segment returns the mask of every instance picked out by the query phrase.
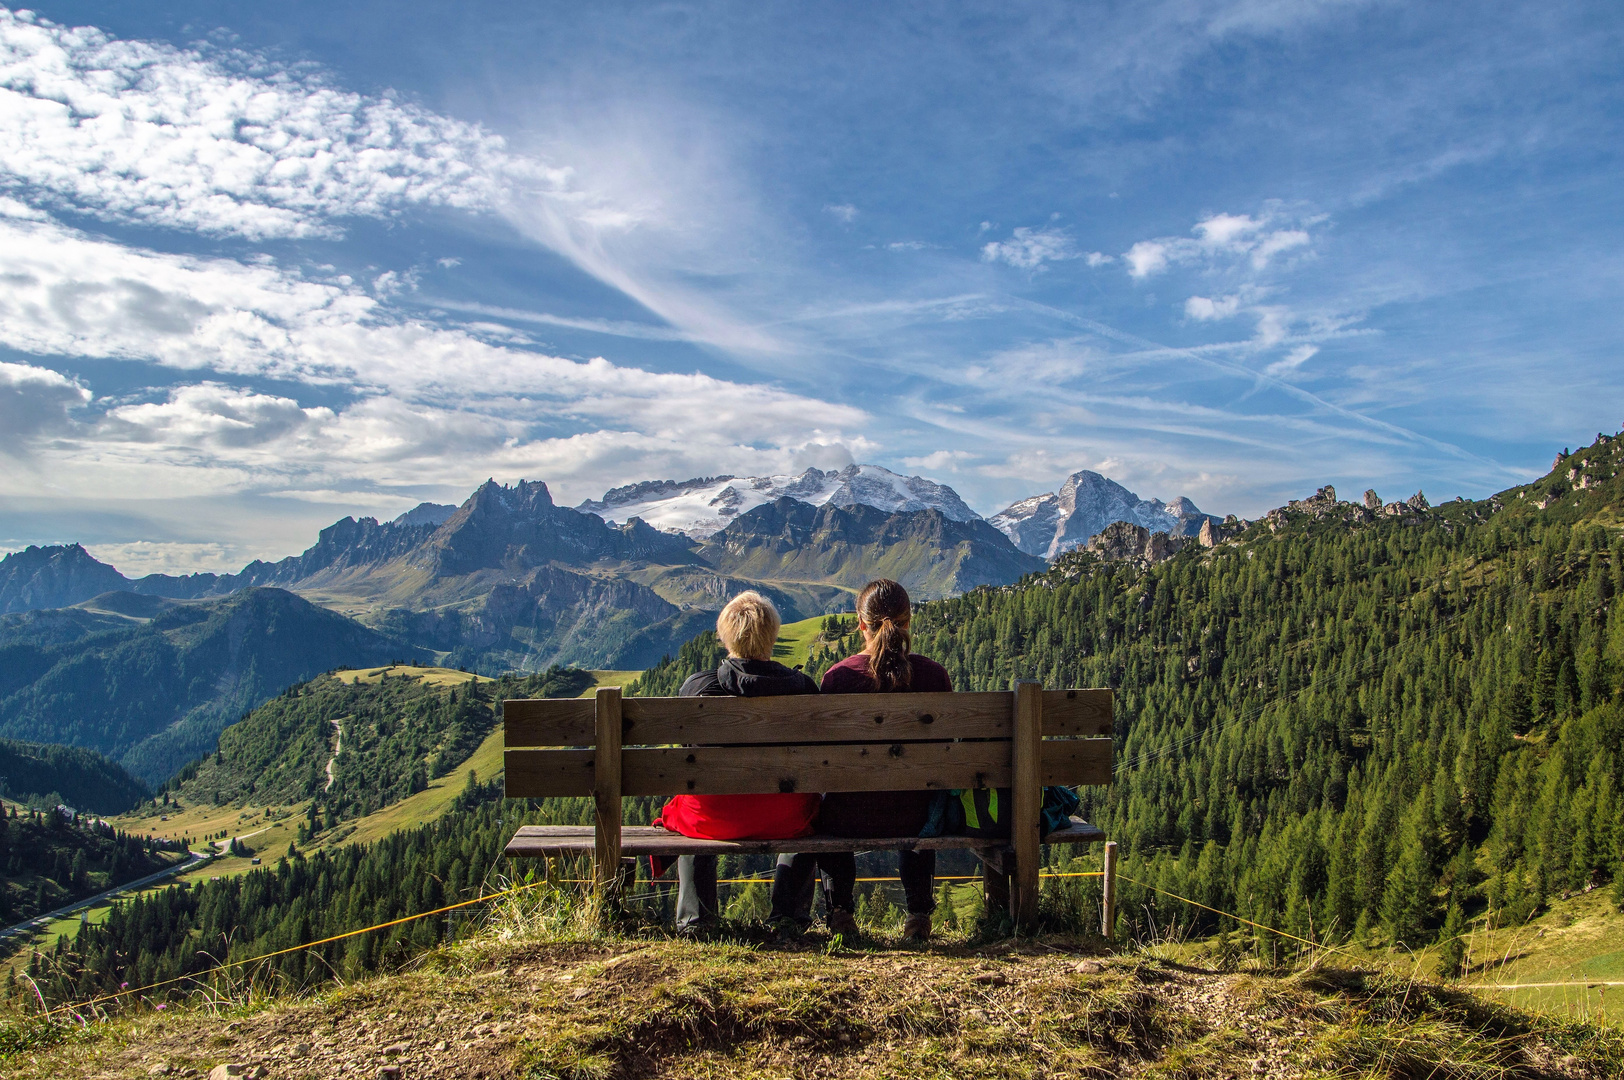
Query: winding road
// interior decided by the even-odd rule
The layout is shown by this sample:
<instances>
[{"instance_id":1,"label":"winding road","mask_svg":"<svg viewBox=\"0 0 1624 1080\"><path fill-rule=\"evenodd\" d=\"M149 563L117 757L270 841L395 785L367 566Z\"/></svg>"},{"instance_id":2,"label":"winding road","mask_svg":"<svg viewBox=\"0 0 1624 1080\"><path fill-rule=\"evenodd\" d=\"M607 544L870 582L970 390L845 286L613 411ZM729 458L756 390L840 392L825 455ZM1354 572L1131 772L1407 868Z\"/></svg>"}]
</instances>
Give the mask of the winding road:
<instances>
[{"instance_id":1,"label":"winding road","mask_svg":"<svg viewBox=\"0 0 1624 1080\"><path fill-rule=\"evenodd\" d=\"M42 930L52 922L106 902L124 893L138 890L147 886L188 871L214 858L214 853L191 851L188 859L150 875L117 886L4 929L0 931L0 942L19 936L30 936Z\"/></svg>"}]
</instances>

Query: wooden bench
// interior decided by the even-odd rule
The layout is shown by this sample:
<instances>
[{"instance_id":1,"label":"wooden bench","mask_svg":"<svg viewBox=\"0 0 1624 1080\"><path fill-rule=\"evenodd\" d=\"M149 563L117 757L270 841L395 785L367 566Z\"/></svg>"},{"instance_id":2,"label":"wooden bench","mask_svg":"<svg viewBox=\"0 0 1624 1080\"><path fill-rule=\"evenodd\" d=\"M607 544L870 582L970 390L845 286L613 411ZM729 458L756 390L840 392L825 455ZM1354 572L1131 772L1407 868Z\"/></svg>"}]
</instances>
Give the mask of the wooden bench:
<instances>
[{"instance_id":1,"label":"wooden bench","mask_svg":"<svg viewBox=\"0 0 1624 1080\"><path fill-rule=\"evenodd\" d=\"M866 694L769 697L623 698L619 687L599 687L594 699L525 699L504 701L505 794L511 798L592 796L596 826L524 826L505 848L512 858L594 854L594 880L601 889L614 888L622 856L971 848L1010 875L1011 911L1018 925L1031 926L1037 917L1041 844L1072 844L1106 840L1100 828L1076 818L1065 828L1040 837L1040 810L1044 785L1109 784L1112 776L1112 691L1091 689L1045 690L1036 682L1022 681L1010 692ZM1023 823L1007 842L966 836L845 838L816 834L791 840L723 841L694 839L653 827L622 827L622 797L642 795L1011 788L1013 821ZM1114 843L1106 843L1102 928L1109 935L1114 905Z\"/></svg>"}]
</instances>

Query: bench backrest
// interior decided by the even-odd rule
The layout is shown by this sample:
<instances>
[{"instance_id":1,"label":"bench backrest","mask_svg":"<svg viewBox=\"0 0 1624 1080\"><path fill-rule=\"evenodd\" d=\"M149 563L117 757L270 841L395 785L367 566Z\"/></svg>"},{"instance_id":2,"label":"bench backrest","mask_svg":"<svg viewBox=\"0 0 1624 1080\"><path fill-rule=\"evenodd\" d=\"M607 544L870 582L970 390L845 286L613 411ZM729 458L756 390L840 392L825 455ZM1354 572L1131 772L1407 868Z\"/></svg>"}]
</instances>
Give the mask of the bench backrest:
<instances>
[{"instance_id":1,"label":"bench backrest","mask_svg":"<svg viewBox=\"0 0 1624 1080\"><path fill-rule=\"evenodd\" d=\"M596 699L519 699L504 702L506 794L511 797L588 796L602 789L599 773L616 756L620 795L660 795L1014 787L1019 728L1036 732L1036 778L1041 785L1108 784L1112 769L1112 691L1099 689L1043 690L1029 682L1009 692L818 695L759 698L711 697L621 699L618 689L601 688Z\"/></svg>"}]
</instances>

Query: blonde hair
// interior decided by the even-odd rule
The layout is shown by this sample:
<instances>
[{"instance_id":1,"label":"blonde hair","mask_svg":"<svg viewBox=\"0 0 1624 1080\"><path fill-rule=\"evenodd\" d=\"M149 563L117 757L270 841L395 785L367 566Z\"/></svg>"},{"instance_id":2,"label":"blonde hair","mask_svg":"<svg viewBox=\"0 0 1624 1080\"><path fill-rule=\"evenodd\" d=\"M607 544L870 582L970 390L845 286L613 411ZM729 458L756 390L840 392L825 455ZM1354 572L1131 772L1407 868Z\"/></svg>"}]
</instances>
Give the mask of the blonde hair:
<instances>
[{"instance_id":1,"label":"blonde hair","mask_svg":"<svg viewBox=\"0 0 1624 1080\"><path fill-rule=\"evenodd\" d=\"M771 659L773 650L781 624L779 613L770 601L755 591L746 591L731 599L718 615L716 633L731 657L764 660Z\"/></svg>"}]
</instances>

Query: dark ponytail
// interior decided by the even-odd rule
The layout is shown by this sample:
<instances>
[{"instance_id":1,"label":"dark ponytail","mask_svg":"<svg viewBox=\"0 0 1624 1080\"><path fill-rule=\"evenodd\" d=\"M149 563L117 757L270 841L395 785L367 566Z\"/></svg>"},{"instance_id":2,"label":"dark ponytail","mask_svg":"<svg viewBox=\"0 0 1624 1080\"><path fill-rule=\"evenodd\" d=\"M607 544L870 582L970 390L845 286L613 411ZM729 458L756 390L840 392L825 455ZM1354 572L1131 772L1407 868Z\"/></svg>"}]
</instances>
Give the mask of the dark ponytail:
<instances>
[{"instance_id":1,"label":"dark ponytail","mask_svg":"<svg viewBox=\"0 0 1624 1080\"><path fill-rule=\"evenodd\" d=\"M909 657L911 650L911 604L907 591L900 583L888 579L878 579L865 586L858 598L856 608L859 619L868 627L871 635L864 651L876 689L882 692L905 691L911 687L912 667Z\"/></svg>"}]
</instances>

